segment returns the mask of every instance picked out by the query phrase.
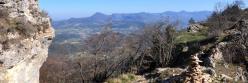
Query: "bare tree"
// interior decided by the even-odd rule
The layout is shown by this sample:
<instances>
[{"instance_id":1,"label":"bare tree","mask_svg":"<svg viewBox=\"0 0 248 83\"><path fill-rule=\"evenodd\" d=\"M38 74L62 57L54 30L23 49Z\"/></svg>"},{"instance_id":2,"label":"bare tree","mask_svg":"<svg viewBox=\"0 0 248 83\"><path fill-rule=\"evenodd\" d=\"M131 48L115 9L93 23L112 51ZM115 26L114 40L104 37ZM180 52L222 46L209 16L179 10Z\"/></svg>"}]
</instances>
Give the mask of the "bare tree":
<instances>
[{"instance_id":1,"label":"bare tree","mask_svg":"<svg viewBox=\"0 0 248 83\"><path fill-rule=\"evenodd\" d=\"M172 25L159 25L161 26L157 26L153 35L153 41L152 39L153 44L152 51L152 55L156 57L155 60L155 61L159 61L157 63L157 65L163 67L167 66L172 58L172 51L174 47L175 33L174 26Z\"/></svg>"},{"instance_id":2,"label":"bare tree","mask_svg":"<svg viewBox=\"0 0 248 83\"><path fill-rule=\"evenodd\" d=\"M226 4L220 3L216 4L215 9L215 10L211 16L209 17L207 21L208 27L210 27L209 31L209 35L210 37L221 36L221 34L224 32L222 31L236 24L238 20L239 21L243 16L244 18L243 13L244 13L240 5L241 5L241 1L240 3L236 2L237 3L230 4Z\"/></svg>"}]
</instances>

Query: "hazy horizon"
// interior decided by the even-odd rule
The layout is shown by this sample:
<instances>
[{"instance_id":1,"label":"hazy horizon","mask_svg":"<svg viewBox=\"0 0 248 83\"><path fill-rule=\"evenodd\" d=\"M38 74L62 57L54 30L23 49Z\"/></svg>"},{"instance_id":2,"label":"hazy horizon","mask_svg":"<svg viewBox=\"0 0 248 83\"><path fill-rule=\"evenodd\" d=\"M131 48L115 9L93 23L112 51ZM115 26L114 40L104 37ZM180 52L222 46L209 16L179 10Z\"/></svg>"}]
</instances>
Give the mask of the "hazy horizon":
<instances>
[{"instance_id":1,"label":"hazy horizon","mask_svg":"<svg viewBox=\"0 0 248 83\"><path fill-rule=\"evenodd\" d=\"M70 17L59 19L55 19L51 17L54 21L62 21L77 18L75 19L80 18L87 18L93 16L98 13L99 15L99 13L102 14L109 16L113 15L114 14L135 14L144 13L151 14L164 13L172 12L176 13L185 12L190 13L203 12L213 12L211 11L187 11L184 10L180 11L171 11L157 12L156 13L152 12L141 12L127 13L114 13L108 14L100 12L96 12L91 15L83 17L78 16L80 17Z\"/></svg>"},{"instance_id":2,"label":"hazy horizon","mask_svg":"<svg viewBox=\"0 0 248 83\"><path fill-rule=\"evenodd\" d=\"M40 0L40 2L41 8L49 13L53 20L63 20L71 18L78 18L87 17L91 16L97 12L103 13L109 15L113 14L114 13L139 13L143 12L150 13L160 13L168 11L178 12L183 11L191 12L202 11L213 11L216 4L216 3L220 2L224 4L229 4L235 1L236 0L188 0L187 3L184 3L180 0L175 0L171 1L161 0L145 1L137 0L136 1L130 0L121 1L111 0L99 1L101 0L80 0L76 1L66 0L60 0L60 3L55 0ZM244 1L246 5L247 3L248 5L248 1Z\"/></svg>"}]
</instances>

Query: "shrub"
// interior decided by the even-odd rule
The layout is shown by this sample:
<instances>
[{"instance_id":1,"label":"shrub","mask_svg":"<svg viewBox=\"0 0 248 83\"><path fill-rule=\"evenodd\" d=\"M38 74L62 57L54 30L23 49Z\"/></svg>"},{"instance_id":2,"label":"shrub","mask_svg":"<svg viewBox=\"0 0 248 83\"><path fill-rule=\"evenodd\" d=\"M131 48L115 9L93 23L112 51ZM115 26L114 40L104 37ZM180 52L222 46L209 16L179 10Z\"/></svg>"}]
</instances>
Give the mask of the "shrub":
<instances>
[{"instance_id":1,"label":"shrub","mask_svg":"<svg viewBox=\"0 0 248 83\"><path fill-rule=\"evenodd\" d=\"M241 8L241 4L235 3L231 4L230 4L224 9L218 9L212 13L212 15L207 19L206 24L210 28L208 33L210 37L217 36L221 36L223 33L223 31L231 27L238 21L241 19L246 18L245 11ZM224 11L219 11L222 10Z\"/></svg>"},{"instance_id":2,"label":"shrub","mask_svg":"<svg viewBox=\"0 0 248 83\"><path fill-rule=\"evenodd\" d=\"M123 74L115 78L111 78L106 81L106 83L132 83L136 78L134 74L133 74L127 73L129 74Z\"/></svg>"},{"instance_id":3,"label":"shrub","mask_svg":"<svg viewBox=\"0 0 248 83\"><path fill-rule=\"evenodd\" d=\"M8 17L9 14L7 10L3 9L0 9L0 18L4 18Z\"/></svg>"},{"instance_id":4,"label":"shrub","mask_svg":"<svg viewBox=\"0 0 248 83\"><path fill-rule=\"evenodd\" d=\"M40 14L42 17L48 17L48 15L47 11L43 10L42 11Z\"/></svg>"}]
</instances>

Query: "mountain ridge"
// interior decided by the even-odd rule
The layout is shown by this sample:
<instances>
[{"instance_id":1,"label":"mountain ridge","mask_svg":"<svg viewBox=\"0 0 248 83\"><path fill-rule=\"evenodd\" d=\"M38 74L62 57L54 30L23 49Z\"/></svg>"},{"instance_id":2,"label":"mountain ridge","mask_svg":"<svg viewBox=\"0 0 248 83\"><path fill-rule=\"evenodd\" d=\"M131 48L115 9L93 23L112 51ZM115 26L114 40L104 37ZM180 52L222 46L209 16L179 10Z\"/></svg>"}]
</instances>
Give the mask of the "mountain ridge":
<instances>
[{"instance_id":1,"label":"mountain ridge","mask_svg":"<svg viewBox=\"0 0 248 83\"><path fill-rule=\"evenodd\" d=\"M111 24L112 30L119 33L126 34L131 33L145 27L147 25L152 24L166 20L168 20L171 22L178 22L179 19L182 19L179 24L185 28L188 24L188 20L191 18L195 19L197 21L202 21L206 19L212 13L209 11L205 11L191 12L183 11L179 12L167 11L168 12L158 13L148 13L144 12L136 13L128 13L130 14L122 13L117 13L109 15L108 15L98 12L93 15L89 17L79 18L73 18L66 20L58 21L54 21L52 26L56 29L56 33L57 37L56 37L54 42L59 41L63 42L64 40L79 39L83 39L88 37L93 34L99 33L105 27L109 27L109 24Z\"/></svg>"},{"instance_id":2,"label":"mountain ridge","mask_svg":"<svg viewBox=\"0 0 248 83\"><path fill-rule=\"evenodd\" d=\"M192 12L182 11L178 12L170 11L165 11L167 12L157 13L149 13L145 12L135 13L116 13L110 14L110 15L99 12L97 12L91 16L89 17L75 18L65 19L67 20L54 21L53 24L55 28L67 27L69 26L65 26L64 23L68 23L69 22L75 24L81 23L82 27L84 27L84 25L82 25L82 23L85 24L89 24L90 21L92 23L96 22L100 24L101 23L106 24L106 23L111 21L113 22L128 21L128 22L132 21L146 23L154 22L158 21L162 19L167 19L166 17L171 17L168 19L174 21L177 20L182 19L182 25L185 26L188 24L186 23L190 18L194 18L197 21L201 21L207 18L212 12L210 11L198 11Z\"/></svg>"}]
</instances>

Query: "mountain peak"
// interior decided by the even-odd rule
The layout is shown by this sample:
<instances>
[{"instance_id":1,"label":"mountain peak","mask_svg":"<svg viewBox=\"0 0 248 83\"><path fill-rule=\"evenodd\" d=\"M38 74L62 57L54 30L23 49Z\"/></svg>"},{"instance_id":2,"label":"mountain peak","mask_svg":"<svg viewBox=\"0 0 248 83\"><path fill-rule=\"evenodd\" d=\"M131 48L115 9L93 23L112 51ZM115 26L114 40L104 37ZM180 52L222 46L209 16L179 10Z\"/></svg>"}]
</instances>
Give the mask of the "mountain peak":
<instances>
[{"instance_id":1,"label":"mountain peak","mask_svg":"<svg viewBox=\"0 0 248 83\"><path fill-rule=\"evenodd\" d=\"M108 16L100 12L96 12L96 13L91 16L93 17L97 17Z\"/></svg>"},{"instance_id":2,"label":"mountain peak","mask_svg":"<svg viewBox=\"0 0 248 83\"><path fill-rule=\"evenodd\" d=\"M96 13L90 17L91 19L100 21L101 20L105 20L109 18L109 16L99 12Z\"/></svg>"}]
</instances>

